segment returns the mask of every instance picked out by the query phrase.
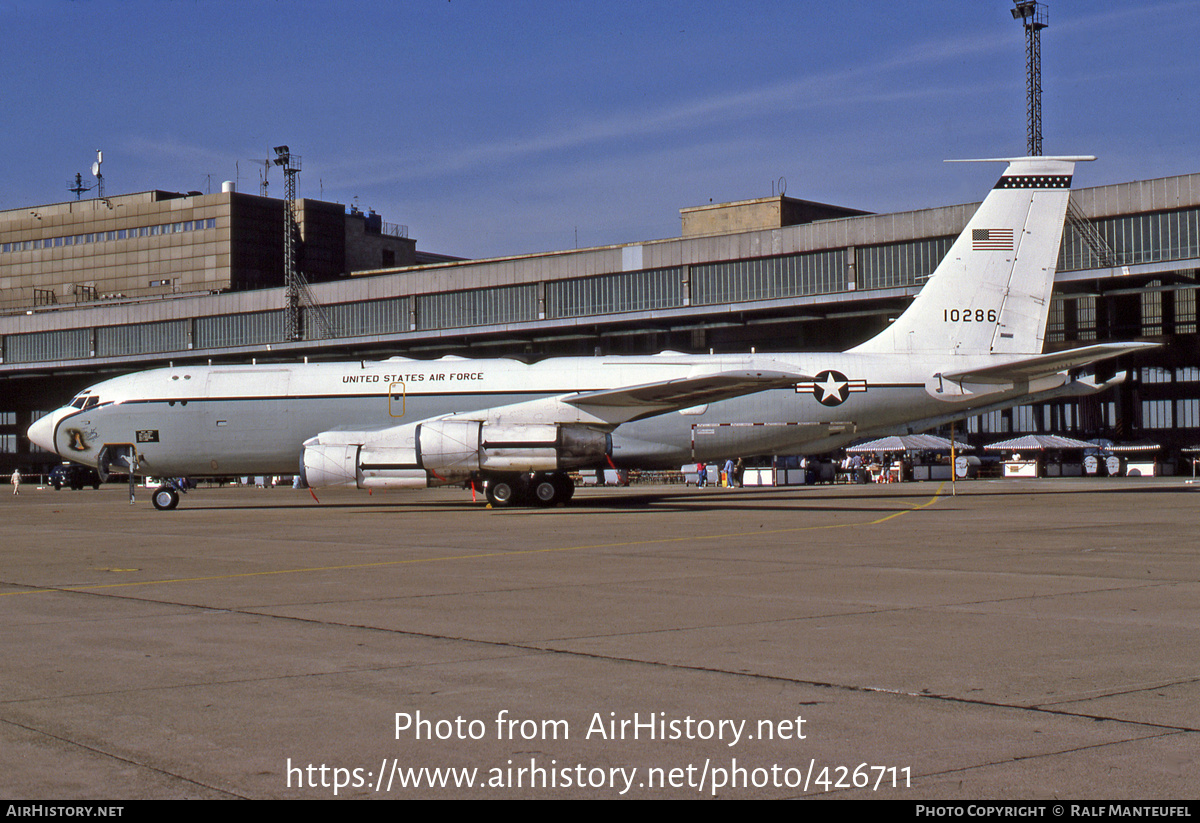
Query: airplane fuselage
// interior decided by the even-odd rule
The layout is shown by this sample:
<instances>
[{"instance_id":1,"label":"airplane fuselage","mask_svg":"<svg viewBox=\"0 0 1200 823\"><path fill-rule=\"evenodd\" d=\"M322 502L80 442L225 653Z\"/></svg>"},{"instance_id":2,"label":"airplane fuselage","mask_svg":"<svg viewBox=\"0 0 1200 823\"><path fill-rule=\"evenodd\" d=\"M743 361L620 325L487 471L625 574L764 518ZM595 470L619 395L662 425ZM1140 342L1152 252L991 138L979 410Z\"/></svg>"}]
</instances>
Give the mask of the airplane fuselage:
<instances>
[{"instance_id":1,"label":"airplane fuselage","mask_svg":"<svg viewBox=\"0 0 1200 823\"><path fill-rule=\"evenodd\" d=\"M302 443L310 437L332 430L373 431L450 414L507 406L546 397L654 383L721 369L786 369L816 378L790 388L764 391L624 423L613 433L611 459L615 465L642 468L677 467L686 462L752 455L824 451L864 434L894 429L905 422L947 413L947 403L928 388L936 366L920 358L846 353L797 353L789 354L557 358L530 364L511 359L422 361L401 359L310 364L233 366L177 366L115 378L92 387L83 408L65 407L51 414L56 451L75 462L96 465L101 447L135 444L141 473L158 476L190 475L285 474L296 472ZM997 400L997 393L955 400L959 409ZM965 368L978 358L953 358ZM946 368L945 356L936 365Z\"/></svg>"}]
</instances>

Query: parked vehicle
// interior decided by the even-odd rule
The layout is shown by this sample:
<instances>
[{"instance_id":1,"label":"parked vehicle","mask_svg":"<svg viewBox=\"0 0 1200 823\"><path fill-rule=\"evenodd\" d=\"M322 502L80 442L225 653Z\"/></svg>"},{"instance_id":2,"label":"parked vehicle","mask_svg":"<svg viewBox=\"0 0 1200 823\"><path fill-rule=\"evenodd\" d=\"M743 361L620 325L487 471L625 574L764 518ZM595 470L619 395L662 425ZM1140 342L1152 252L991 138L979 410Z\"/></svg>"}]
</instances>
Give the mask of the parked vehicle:
<instances>
[{"instance_id":1,"label":"parked vehicle","mask_svg":"<svg viewBox=\"0 0 1200 823\"><path fill-rule=\"evenodd\" d=\"M64 463L51 470L49 478L51 485L57 490L61 490L63 486L68 486L74 490L80 490L89 484L94 489L99 489L101 482L97 472L94 468L72 463Z\"/></svg>"}]
</instances>

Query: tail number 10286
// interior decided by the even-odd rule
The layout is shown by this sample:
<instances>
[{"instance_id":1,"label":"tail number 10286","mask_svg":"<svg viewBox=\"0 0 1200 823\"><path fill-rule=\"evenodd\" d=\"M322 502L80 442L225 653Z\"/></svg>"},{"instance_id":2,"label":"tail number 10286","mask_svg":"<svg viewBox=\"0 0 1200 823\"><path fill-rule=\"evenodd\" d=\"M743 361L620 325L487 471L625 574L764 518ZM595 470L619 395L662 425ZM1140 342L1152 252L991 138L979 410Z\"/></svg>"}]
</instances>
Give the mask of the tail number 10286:
<instances>
[{"instance_id":1,"label":"tail number 10286","mask_svg":"<svg viewBox=\"0 0 1200 823\"><path fill-rule=\"evenodd\" d=\"M965 308L967 309L943 309L943 322L984 322L995 323L998 319L998 310L977 308L977 309Z\"/></svg>"}]
</instances>

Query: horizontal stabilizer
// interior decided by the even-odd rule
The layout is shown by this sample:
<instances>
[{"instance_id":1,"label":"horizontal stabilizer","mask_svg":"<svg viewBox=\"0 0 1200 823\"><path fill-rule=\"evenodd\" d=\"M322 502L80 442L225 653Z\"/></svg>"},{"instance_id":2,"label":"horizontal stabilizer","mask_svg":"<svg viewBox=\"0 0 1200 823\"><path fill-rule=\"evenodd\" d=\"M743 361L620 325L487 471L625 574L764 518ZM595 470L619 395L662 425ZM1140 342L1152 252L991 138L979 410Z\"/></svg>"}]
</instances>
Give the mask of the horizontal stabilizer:
<instances>
[{"instance_id":1,"label":"horizontal stabilizer","mask_svg":"<svg viewBox=\"0 0 1200 823\"><path fill-rule=\"evenodd\" d=\"M797 382L812 381L814 377L803 374L771 371L728 371L703 376L682 378L628 387L579 393L562 397L562 402L581 408L590 409L599 416L606 417L599 409L621 409L631 416L620 415L627 420L636 419L772 389L792 388Z\"/></svg>"},{"instance_id":2,"label":"horizontal stabilizer","mask_svg":"<svg viewBox=\"0 0 1200 823\"><path fill-rule=\"evenodd\" d=\"M957 159L949 159L942 161L948 163L981 163L1004 162L1009 163L1020 162L1030 164L1049 161L1066 162L1074 163L1079 162L1095 161L1096 157L1092 155L1058 156L1050 156L1040 155L1036 157L1021 156L1017 157L979 158Z\"/></svg>"},{"instance_id":3,"label":"horizontal stabilizer","mask_svg":"<svg viewBox=\"0 0 1200 823\"><path fill-rule=\"evenodd\" d=\"M1033 380L1122 355L1158 347L1157 343L1126 342L1120 343L1100 344L1028 357L1014 362L943 374L943 379L957 383L990 384L1000 385Z\"/></svg>"}]
</instances>

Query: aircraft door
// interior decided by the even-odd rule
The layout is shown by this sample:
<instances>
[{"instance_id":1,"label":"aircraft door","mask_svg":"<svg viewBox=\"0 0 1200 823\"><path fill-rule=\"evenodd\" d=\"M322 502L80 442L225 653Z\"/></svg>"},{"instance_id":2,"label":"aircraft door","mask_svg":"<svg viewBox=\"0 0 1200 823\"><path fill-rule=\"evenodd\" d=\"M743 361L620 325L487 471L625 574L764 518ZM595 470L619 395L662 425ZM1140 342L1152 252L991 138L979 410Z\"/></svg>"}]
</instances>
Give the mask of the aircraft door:
<instances>
[{"instance_id":1,"label":"aircraft door","mask_svg":"<svg viewBox=\"0 0 1200 823\"><path fill-rule=\"evenodd\" d=\"M217 435L224 440L257 437L257 432L276 430L286 425L291 406L288 390L290 375L289 370L261 368L254 370L214 370L209 374L206 393L208 402L206 406L207 426L210 436Z\"/></svg>"},{"instance_id":2,"label":"aircraft door","mask_svg":"<svg viewBox=\"0 0 1200 823\"><path fill-rule=\"evenodd\" d=\"M214 369L209 373L200 435L188 456L189 462L205 463L209 472L237 474L248 468L278 461L277 455L285 453L302 439L293 429L294 408L289 392L291 374L288 369L263 367L243 369ZM294 471L294 465L273 467L273 472Z\"/></svg>"},{"instance_id":3,"label":"aircraft door","mask_svg":"<svg viewBox=\"0 0 1200 823\"><path fill-rule=\"evenodd\" d=\"M110 474L124 475L131 474L131 467L136 473L137 465L137 449L133 443L118 444L105 444L100 450L97 456L97 472L101 481L107 481Z\"/></svg>"},{"instance_id":4,"label":"aircraft door","mask_svg":"<svg viewBox=\"0 0 1200 823\"><path fill-rule=\"evenodd\" d=\"M389 416L393 418L400 418L404 416L406 400L405 383L400 381L390 383L388 399L388 404Z\"/></svg>"}]
</instances>

